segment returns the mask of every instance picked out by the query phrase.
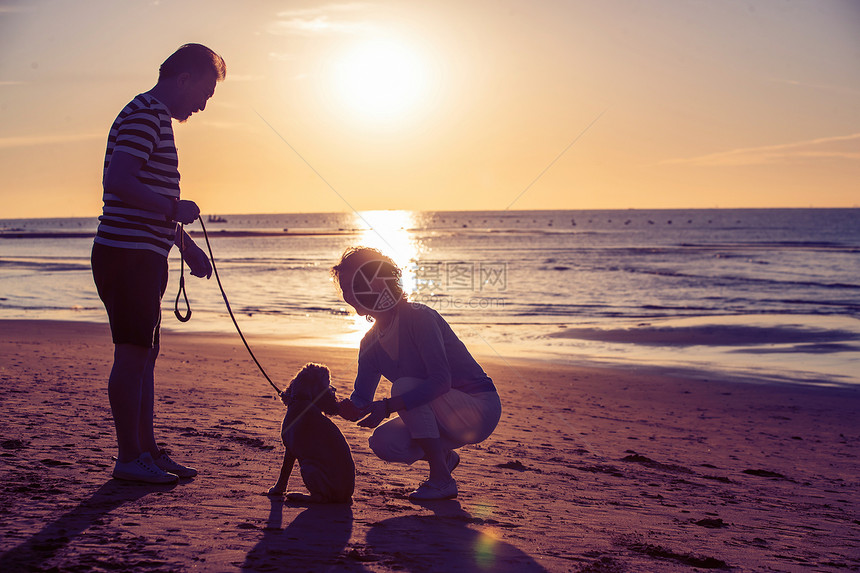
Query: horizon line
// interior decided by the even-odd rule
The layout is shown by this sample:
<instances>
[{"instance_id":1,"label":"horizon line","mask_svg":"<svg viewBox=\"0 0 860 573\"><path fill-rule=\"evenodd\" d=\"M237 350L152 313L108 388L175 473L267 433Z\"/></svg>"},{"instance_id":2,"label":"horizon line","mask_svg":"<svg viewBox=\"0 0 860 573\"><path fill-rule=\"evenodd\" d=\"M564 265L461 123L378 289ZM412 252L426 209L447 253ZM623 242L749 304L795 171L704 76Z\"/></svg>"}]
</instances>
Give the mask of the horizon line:
<instances>
[{"instance_id":1,"label":"horizon line","mask_svg":"<svg viewBox=\"0 0 860 573\"><path fill-rule=\"evenodd\" d=\"M649 208L637 207L615 208L573 208L543 209L516 209L512 210L498 209L463 209L459 210L443 209L436 210L406 209L358 209L359 213L378 212L399 212L403 211L417 213L504 213L509 215L515 213L580 212L599 212L664 211L727 211L756 210L847 210L860 209L860 205L849 206L781 206L755 207L746 206L742 207L663 207ZM201 213L201 218L210 216L237 217L283 215L321 215L348 214L352 211L344 210L340 211L278 211L247 213L215 212L210 213L206 212ZM0 221L7 221L41 219L91 219L98 220L100 213L88 215L59 216L55 215L2 217Z\"/></svg>"}]
</instances>

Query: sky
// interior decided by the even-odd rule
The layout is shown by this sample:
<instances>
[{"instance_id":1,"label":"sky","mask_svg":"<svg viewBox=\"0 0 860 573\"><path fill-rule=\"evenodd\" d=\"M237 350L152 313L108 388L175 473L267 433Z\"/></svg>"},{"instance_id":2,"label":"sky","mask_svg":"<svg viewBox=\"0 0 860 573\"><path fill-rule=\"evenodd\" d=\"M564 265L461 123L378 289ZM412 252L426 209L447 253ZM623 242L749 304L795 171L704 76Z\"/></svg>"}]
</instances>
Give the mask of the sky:
<instances>
[{"instance_id":1,"label":"sky","mask_svg":"<svg viewBox=\"0 0 860 573\"><path fill-rule=\"evenodd\" d=\"M359 2L175 0L0 0L0 218L97 216L101 209L101 175L108 128L127 101L155 85L159 64L186 42L204 43L226 58L227 76L204 111L175 126L184 198L196 201L204 214L318 212L382 209L433 210L719 208L754 207L857 207L860 193L860 2L852 0L436 0Z\"/></svg>"}]
</instances>

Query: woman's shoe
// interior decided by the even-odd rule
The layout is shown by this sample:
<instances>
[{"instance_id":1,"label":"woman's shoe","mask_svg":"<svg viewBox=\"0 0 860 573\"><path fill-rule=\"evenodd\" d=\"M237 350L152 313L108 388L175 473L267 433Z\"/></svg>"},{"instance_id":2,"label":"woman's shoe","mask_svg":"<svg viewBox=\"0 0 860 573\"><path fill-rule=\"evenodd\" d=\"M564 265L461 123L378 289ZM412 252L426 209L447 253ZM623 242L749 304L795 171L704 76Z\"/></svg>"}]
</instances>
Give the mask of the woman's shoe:
<instances>
[{"instance_id":1,"label":"woman's shoe","mask_svg":"<svg viewBox=\"0 0 860 573\"><path fill-rule=\"evenodd\" d=\"M439 485L434 484L429 481L422 482L418 488L409 494L408 499L415 501L423 501L453 499L457 497L458 493L456 481L452 478L446 483Z\"/></svg>"}]
</instances>

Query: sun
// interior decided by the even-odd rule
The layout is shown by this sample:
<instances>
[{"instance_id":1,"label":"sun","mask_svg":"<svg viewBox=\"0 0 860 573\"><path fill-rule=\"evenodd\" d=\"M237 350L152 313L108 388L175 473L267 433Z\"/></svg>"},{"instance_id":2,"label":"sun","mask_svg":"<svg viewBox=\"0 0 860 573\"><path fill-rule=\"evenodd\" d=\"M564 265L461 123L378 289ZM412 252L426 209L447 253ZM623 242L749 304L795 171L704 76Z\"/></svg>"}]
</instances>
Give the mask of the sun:
<instances>
[{"instance_id":1,"label":"sun","mask_svg":"<svg viewBox=\"0 0 860 573\"><path fill-rule=\"evenodd\" d=\"M352 46L336 60L334 72L334 90L342 104L351 115L372 121L398 121L406 119L428 100L430 79L428 65L420 53L407 43L388 39L372 39Z\"/></svg>"}]
</instances>

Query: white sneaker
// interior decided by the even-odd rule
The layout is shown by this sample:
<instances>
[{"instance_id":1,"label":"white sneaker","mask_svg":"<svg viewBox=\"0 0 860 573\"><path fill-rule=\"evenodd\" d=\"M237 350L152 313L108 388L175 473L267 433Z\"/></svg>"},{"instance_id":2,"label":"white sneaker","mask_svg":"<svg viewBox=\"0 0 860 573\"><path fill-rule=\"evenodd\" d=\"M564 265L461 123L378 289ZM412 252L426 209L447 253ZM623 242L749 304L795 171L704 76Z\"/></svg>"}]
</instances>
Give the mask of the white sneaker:
<instances>
[{"instance_id":1,"label":"white sneaker","mask_svg":"<svg viewBox=\"0 0 860 573\"><path fill-rule=\"evenodd\" d=\"M158 484L165 484L174 483L179 480L176 475L166 472L157 466L149 453L145 452L138 458L130 462L121 463L118 459L112 474L114 478L122 480Z\"/></svg>"},{"instance_id":2,"label":"white sneaker","mask_svg":"<svg viewBox=\"0 0 860 573\"><path fill-rule=\"evenodd\" d=\"M199 473L196 469L186 466L184 466L172 460L163 449L159 451L159 455L155 459L155 465L160 469L175 475L181 478L188 478L195 477Z\"/></svg>"},{"instance_id":3,"label":"white sneaker","mask_svg":"<svg viewBox=\"0 0 860 573\"><path fill-rule=\"evenodd\" d=\"M446 483L440 485L432 484L429 480L421 483L419 487L408 495L409 499L415 501L443 500L456 498L458 494L456 480L452 479Z\"/></svg>"}]
</instances>

